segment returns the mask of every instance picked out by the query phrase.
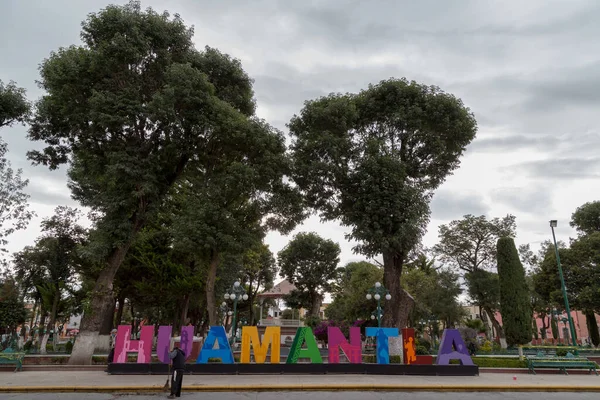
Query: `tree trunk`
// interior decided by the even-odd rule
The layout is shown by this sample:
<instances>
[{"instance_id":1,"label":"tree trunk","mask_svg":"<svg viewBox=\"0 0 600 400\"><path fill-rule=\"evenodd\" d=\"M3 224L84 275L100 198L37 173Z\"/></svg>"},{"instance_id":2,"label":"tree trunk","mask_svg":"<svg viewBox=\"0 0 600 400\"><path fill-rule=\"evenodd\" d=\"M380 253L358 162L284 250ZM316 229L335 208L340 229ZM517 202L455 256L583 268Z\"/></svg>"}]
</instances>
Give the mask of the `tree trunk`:
<instances>
[{"instance_id":1,"label":"tree trunk","mask_svg":"<svg viewBox=\"0 0 600 400\"><path fill-rule=\"evenodd\" d=\"M183 299L183 301L178 330L179 334L181 334L181 329L185 326L187 325L187 321L189 305L190 301L190 295L186 294Z\"/></svg>"},{"instance_id":2,"label":"tree trunk","mask_svg":"<svg viewBox=\"0 0 600 400\"><path fill-rule=\"evenodd\" d=\"M206 284L206 297L208 316L208 321L210 326L214 326L218 325L217 318L217 311L215 293L214 291L218 266L220 261L220 256L218 252L214 250L211 251L211 256Z\"/></svg>"},{"instance_id":3,"label":"tree trunk","mask_svg":"<svg viewBox=\"0 0 600 400\"><path fill-rule=\"evenodd\" d=\"M310 313L311 316L315 317L320 318L321 297L319 293L315 293L311 295L312 299L312 303Z\"/></svg>"},{"instance_id":4,"label":"tree trunk","mask_svg":"<svg viewBox=\"0 0 600 400\"><path fill-rule=\"evenodd\" d=\"M54 330L58 305L60 298L60 290L57 284L54 288L54 294L52 306L48 324L47 324L40 348L40 354L47 354L47 348L46 350L47 343L49 339L50 331Z\"/></svg>"},{"instance_id":5,"label":"tree trunk","mask_svg":"<svg viewBox=\"0 0 600 400\"><path fill-rule=\"evenodd\" d=\"M40 304L40 324L38 330L37 338L38 342L37 345L40 346L39 349L41 353L41 341L46 330L46 327L47 313L42 304Z\"/></svg>"},{"instance_id":6,"label":"tree trunk","mask_svg":"<svg viewBox=\"0 0 600 400\"><path fill-rule=\"evenodd\" d=\"M414 304L412 297L401 288L400 281L404 260L404 256L396 252L388 251L383 253L384 267L384 285L391 295L391 300L384 300L384 314L382 326L389 327L396 327L400 329L407 327L408 318Z\"/></svg>"},{"instance_id":7,"label":"tree trunk","mask_svg":"<svg viewBox=\"0 0 600 400\"><path fill-rule=\"evenodd\" d=\"M590 311L586 311L585 313L587 325L591 343L597 348L600 343L600 335L597 322L595 316L594 312Z\"/></svg>"},{"instance_id":8,"label":"tree trunk","mask_svg":"<svg viewBox=\"0 0 600 400\"><path fill-rule=\"evenodd\" d=\"M140 221L140 224L133 228L135 229L127 242L114 250L108 259L107 264L98 277L93 290L89 307L84 313L81 324L81 329L74 345L72 353L69 360L69 365L90 365L92 361L92 357L100 330L105 319L106 314L114 312L113 280L127 253L131 245L136 234L142 226Z\"/></svg>"},{"instance_id":9,"label":"tree trunk","mask_svg":"<svg viewBox=\"0 0 600 400\"><path fill-rule=\"evenodd\" d=\"M29 334L30 338L33 338L34 331L33 328L35 322L37 307L38 309L38 303L37 298L34 303L34 306L32 310L31 318L29 326L30 327Z\"/></svg>"},{"instance_id":10,"label":"tree trunk","mask_svg":"<svg viewBox=\"0 0 600 400\"><path fill-rule=\"evenodd\" d=\"M548 327L546 316L545 314L541 314L542 326L540 333L541 335L542 340L546 340L547 339L547 335L546 331L549 326Z\"/></svg>"},{"instance_id":11,"label":"tree trunk","mask_svg":"<svg viewBox=\"0 0 600 400\"><path fill-rule=\"evenodd\" d=\"M105 314L100 331L99 332L100 335L110 335L110 333L113 328L114 315L114 311L116 306L117 299L113 299L112 305L109 311Z\"/></svg>"},{"instance_id":12,"label":"tree trunk","mask_svg":"<svg viewBox=\"0 0 600 400\"><path fill-rule=\"evenodd\" d=\"M507 345L505 336L502 327L498 321L495 317L495 313L493 313L491 309L487 307L484 308L484 309L488 315L491 321L495 331L497 334L499 338L501 347L504 349L507 348Z\"/></svg>"},{"instance_id":13,"label":"tree trunk","mask_svg":"<svg viewBox=\"0 0 600 400\"><path fill-rule=\"evenodd\" d=\"M119 326L121 323L124 310L125 297L122 294L118 301L119 306L116 315L115 322L115 326Z\"/></svg>"},{"instance_id":14,"label":"tree trunk","mask_svg":"<svg viewBox=\"0 0 600 400\"><path fill-rule=\"evenodd\" d=\"M249 298L250 310L250 325L253 326L257 325L256 322L256 315L254 307L256 294L253 294L251 290L251 294Z\"/></svg>"}]
</instances>

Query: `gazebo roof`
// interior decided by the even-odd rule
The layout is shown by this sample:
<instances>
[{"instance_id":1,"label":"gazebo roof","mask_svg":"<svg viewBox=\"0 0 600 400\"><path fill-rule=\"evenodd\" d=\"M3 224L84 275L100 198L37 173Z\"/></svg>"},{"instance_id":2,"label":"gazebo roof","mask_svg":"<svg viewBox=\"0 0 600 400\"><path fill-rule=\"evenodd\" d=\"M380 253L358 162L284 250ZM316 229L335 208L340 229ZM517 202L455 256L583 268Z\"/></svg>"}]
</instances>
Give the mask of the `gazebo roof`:
<instances>
[{"instance_id":1,"label":"gazebo roof","mask_svg":"<svg viewBox=\"0 0 600 400\"><path fill-rule=\"evenodd\" d=\"M273 298L280 298L284 296L289 294L291 291L296 289L296 287L285 279L277 284L271 289L262 293L258 294L258 297Z\"/></svg>"}]
</instances>

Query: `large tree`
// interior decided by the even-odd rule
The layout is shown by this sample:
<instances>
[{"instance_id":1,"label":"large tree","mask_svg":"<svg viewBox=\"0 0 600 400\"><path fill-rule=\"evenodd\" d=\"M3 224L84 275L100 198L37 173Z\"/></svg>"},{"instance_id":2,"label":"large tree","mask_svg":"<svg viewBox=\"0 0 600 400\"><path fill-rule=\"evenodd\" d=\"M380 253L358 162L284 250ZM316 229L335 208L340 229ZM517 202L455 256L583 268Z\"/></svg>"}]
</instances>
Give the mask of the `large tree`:
<instances>
[{"instance_id":1,"label":"large tree","mask_svg":"<svg viewBox=\"0 0 600 400\"><path fill-rule=\"evenodd\" d=\"M577 229L579 236L572 242L563 263L565 267L565 278L569 293L572 297L572 306L583 311L586 316L586 320L592 343L597 347L600 342L600 337L596 320L595 313L600 313L600 201L586 203L578 208L572 215L571 226Z\"/></svg>"},{"instance_id":2,"label":"large tree","mask_svg":"<svg viewBox=\"0 0 600 400\"><path fill-rule=\"evenodd\" d=\"M14 278L5 271L0 276L0 331L4 334L15 335L17 326L24 323L27 317L27 312L24 306L23 298L21 294L17 283ZM2 349L1 344L0 342L0 349Z\"/></svg>"},{"instance_id":3,"label":"large tree","mask_svg":"<svg viewBox=\"0 0 600 400\"><path fill-rule=\"evenodd\" d=\"M299 115L294 116L288 125L293 139L292 149L295 162L294 180L305 193L309 205L320 212L321 217L326 220L339 220L345 226L351 227L348 238L360 242L354 250L369 257L383 255L384 285L391 291L392 299L384 314L384 325L402 327L406 326L409 310L408 296L401 288L400 281L404 263L424 233L430 214L429 201L433 192L459 164L459 159L476 134L476 120L459 99L435 87L423 85L403 79L391 79L371 86L357 94L334 94L306 102Z\"/></svg>"},{"instance_id":4,"label":"large tree","mask_svg":"<svg viewBox=\"0 0 600 400\"><path fill-rule=\"evenodd\" d=\"M242 258L242 269L241 273L243 277L244 284L247 285L249 298L248 302L250 306L250 324L254 325L256 321L256 316L254 312L254 305L259 291L272 289L277 272L277 265L272 253L269 249L268 245L260 243L246 251Z\"/></svg>"},{"instance_id":5,"label":"large tree","mask_svg":"<svg viewBox=\"0 0 600 400\"><path fill-rule=\"evenodd\" d=\"M24 89L19 87L12 81L5 85L0 79L0 128L10 126L16 123L25 123L30 113L30 104L26 97L26 93Z\"/></svg>"},{"instance_id":6,"label":"large tree","mask_svg":"<svg viewBox=\"0 0 600 400\"><path fill-rule=\"evenodd\" d=\"M122 6L108 6L100 12L89 15L82 28L83 45L59 49L42 63L40 84L46 93L38 103L30 132L31 139L47 142L44 150L30 152L30 158L53 169L64 163L69 163L69 184L74 198L93 211L96 229L91 237L93 254L102 266L70 360L71 364L90 363L97 335L107 312L113 312L113 279L135 238L186 171L192 167L198 173L231 154L244 161L243 152L252 148L242 144L266 128L252 117L255 110L251 81L238 61L213 49L196 50L192 41L193 30L187 27L178 15L172 17L166 12L159 14L150 9L142 10L138 0Z\"/></svg>"},{"instance_id":7,"label":"large tree","mask_svg":"<svg viewBox=\"0 0 600 400\"><path fill-rule=\"evenodd\" d=\"M458 274L446 269L433 268L433 260L428 261L423 255L404 272L403 284L408 292L414 297L415 307L411 315L412 326L417 326L420 321L429 321L434 319L443 323L444 327L454 327L463 320L464 310L457 297L462 293Z\"/></svg>"},{"instance_id":8,"label":"large tree","mask_svg":"<svg viewBox=\"0 0 600 400\"><path fill-rule=\"evenodd\" d=\"M86 238L86 230L78 222L80 215L78 210L64 206L60 206L55 209L55 214L51 217L44 219L41 224L42 235L36 241L34 246L28 246L14 255L14 268L18 279L27 287L35 286L35 291L39 291L42 309L48 311L48 323L41 344L42 355L46 353L46 344L51 330L55 329L55 325L61 304L64 306L64 297L71 291L69 285L76 283L76 274L82 261L78 251L79 247L83 244Z\"/></svg>"},{"instance_id":9,"label":"large tree","mask_svg":"<svg viewBox=\"0 0 600 400\"><path fill-rule=\"evenodd\" d=\"M454 220L447 224L440 225L438 234L439 242L434 246L433 250L437 257L447 265L463 272L473 272L481 269L492 271L496 269L497 240L502 237L514 237L516 229L515 217L511 214L501 218L496 217L489 220L485 215L477 216L468 214L459 220Z\"/></svg>"},{"instance_id":10,"label":"large tree","mask_svg":"<svg viewBox=\"0 0 600 400\"><path fill-rule=\"evenodd\" d=\"M514 237L516 229L515 217L511 214L501 218L496 217L489 220L484 215L478 216L468 214L459 220L453 220L448 224L444 224L439 227L439 242L433 247L433 252L447 266L462 274L467 282L470 296L475 303L486 312L479 314L488 316L501 340L504 340L503 330L495 315L499 305L499 297L489 298L489 292L497 292L497 276L484 273L479 271L490 272L496 269L497 240L502 237ZM496 284L494 287L488 287L486 283Z\"/></svg>"},{"instance_id":11,"label":"large tree","mask_svg":"<svg viewBox=\"0 0 600 400\"><path fill-rule=\"evenodd\" d=\"M333 301L327 308L325 312L328 318L340 322L352 322L358 320L368 320L374 310L375 305L373 300L367 300L365 296L369 289L373 287L376 282L381 282L383 278L383 270L378 266L365 261L360 262L351 262L338 269L338 272L333 290ZM385 310L386 301L382 304Z\"/></svg>"},{"instance_id":12,"label":"large tree","mask_svg":"<svg viewBox=\"0 0 600 400\"><path fill-rule=\"evenodd\" d=\"M28 207L29 195L23 192L29 181L22 178L22 170L14 171L6 157L8 149L6 143L0 139L0 251L6 251L4 247L7 243L6 238L16 230L24 229L34 214ZM0 80L0 128L10 126L16 123L25 123L29 115L30 105L25 95L25 90L16 86L13 81L6 85Z\"/></svg>"},{"instance_id":13,"label":"large tree","mask_svg":"<svg viewBox=\"0 0 600 400\"><path fill-rule=\"evenodd\" d=\"M298 233L278 254L278 260L280 268L280 275L296 286L297 290L306 293L310 303L303 305L309 309L308 316L318 317L324 293L330 290L337 273L337 266L339 262L340 248L338 244L330 240L325 239L314 233Z\"/></svg>"},{"instance_id":14,"label":"large tree","mask_svg":"<svg viewBox=\"0 0 600 400\"><path fill-rule=\"evenodd\" d=\"M507 237L498 239L497 250L497 261L500 289L501 312L503 321L503 326L505 333L507 342L509 346L522 345L531 342L532 336L532 314L530 293L526 282L524 269L519 258L518 252L513 239Z\"/></svg>"},{"instance_id":15,"label":"large tree","mask_svg":"<svg viewBox=\"0 0 600 400\"><path fill-rule=\"evenodd\" d=\"M591 202L588 202L577 208L575 212L572 215L570 225L575 228L581 234L589 234L595 232L600 232L600 201L595 201Z\"/></svg>"}]
</instances>

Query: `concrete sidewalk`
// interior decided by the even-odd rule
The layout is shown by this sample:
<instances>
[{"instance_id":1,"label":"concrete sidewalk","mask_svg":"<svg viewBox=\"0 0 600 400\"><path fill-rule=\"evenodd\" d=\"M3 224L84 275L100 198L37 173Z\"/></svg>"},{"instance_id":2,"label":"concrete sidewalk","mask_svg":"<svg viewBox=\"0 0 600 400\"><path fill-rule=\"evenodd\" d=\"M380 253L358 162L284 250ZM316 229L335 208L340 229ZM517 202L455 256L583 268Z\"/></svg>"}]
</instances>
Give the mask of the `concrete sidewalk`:
<instances>
[{"instance_id":1,"label":"concrete sidewalk","mask_svg":"<svg viewBox=\"0 0 600 400\"><path fill-rule=\"evenodd\" d=\"M385 375L247 375L227 376L185 375L184 380L184 392L195 392L242 391L246 392L267 391L435 391L523 392L527 391L538 392L600 392L600 377L593 375L537 375L519 374L516 381L511 374L485 374L478 377L393 376ZM87 372L77 371L53 372L38 371L14 373L6 372L0 374L0 392L146 392L161 392L167 376L155 375L109 375L103 372Z\"/></svg>"}]
</instances>

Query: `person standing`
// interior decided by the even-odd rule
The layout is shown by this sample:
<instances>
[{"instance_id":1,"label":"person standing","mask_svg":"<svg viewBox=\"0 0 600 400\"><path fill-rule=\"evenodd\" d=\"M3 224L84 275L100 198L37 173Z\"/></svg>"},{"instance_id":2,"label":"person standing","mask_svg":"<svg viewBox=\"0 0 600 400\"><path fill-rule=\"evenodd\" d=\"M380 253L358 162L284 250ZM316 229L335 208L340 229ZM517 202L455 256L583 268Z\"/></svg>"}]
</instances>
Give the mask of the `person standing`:
<instances>
[{"instance_id":1,"label":"person standing","mask_svg":"<svg viewBox=\"0 0 600 400\"><path fill-rule=\"evenodd\" d=\"M183 374L185 370L185 363L186 359L185 354L182 350L176 347L169 354L169 356L172 361L172 367L173 369L171 383L171 394L167 398L173 399L181 396L181 392L182 384Z\"/></svg>"}]
</instances>

